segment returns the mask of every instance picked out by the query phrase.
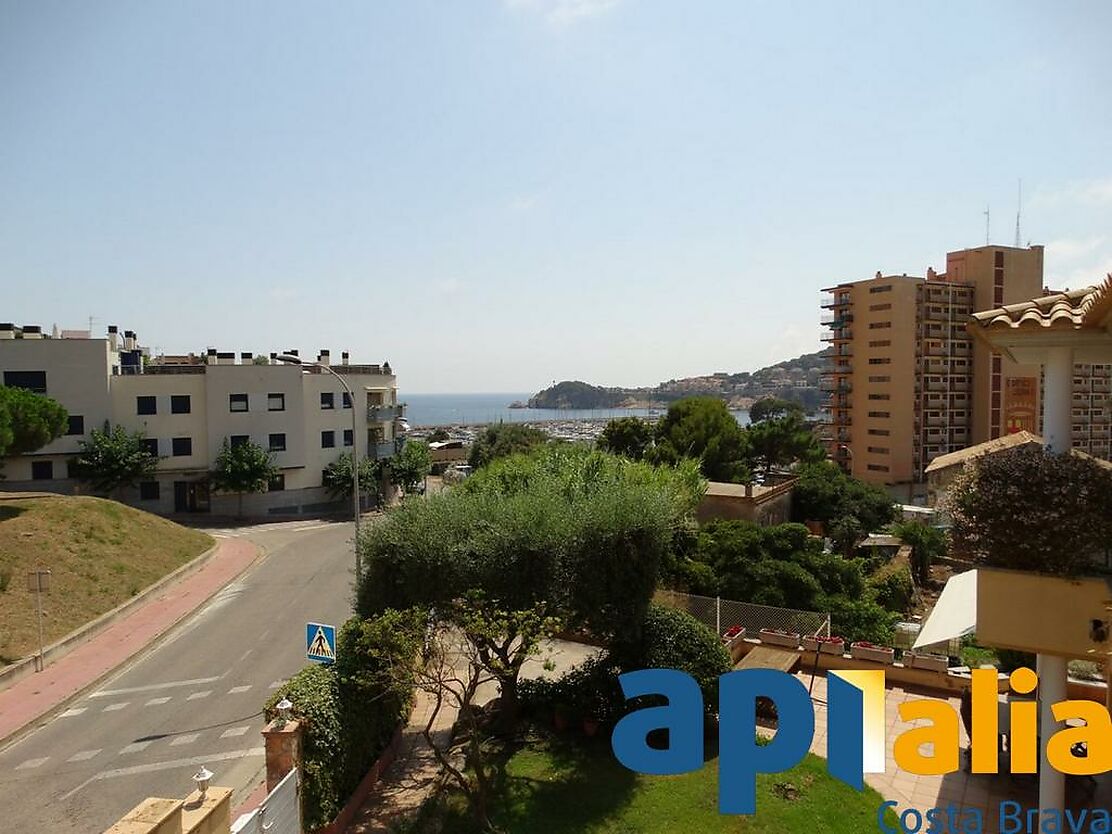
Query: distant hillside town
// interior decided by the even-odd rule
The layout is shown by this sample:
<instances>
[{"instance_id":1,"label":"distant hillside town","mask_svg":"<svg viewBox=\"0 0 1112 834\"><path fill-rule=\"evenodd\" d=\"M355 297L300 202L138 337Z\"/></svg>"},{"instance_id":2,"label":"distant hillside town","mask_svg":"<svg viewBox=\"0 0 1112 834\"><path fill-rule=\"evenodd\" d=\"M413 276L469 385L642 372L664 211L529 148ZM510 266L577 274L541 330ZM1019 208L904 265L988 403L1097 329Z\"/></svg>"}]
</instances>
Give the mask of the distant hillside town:
<instances>
[{"instance_id":1,"label":"distant hillside town","mask_svg":"<svg viewBox=\"0 0 1112 834\"><path fill-rule=\"evenodd\" d=\"M798 403L809 413L817 410L820 404L819 383L823 361L821 353L816 352L754 371L737 373L719 372L708 375L669 380L654 387L625 388L621 387L601 387L578 381L563 381L541 391L517 407L583 409L631 407L665 407L673 401L690 396L711 396L723 399L732 409L746 409L761 397L774 396Z\"/></svg>"}]
</instances>

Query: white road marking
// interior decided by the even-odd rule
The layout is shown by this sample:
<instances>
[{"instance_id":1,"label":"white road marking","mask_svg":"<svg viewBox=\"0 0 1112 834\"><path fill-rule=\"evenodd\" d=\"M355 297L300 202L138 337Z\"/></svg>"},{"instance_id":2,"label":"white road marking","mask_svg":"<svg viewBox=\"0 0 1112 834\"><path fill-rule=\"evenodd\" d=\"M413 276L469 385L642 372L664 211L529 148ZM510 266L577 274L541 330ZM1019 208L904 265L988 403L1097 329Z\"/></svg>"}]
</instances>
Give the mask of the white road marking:
<instances>
[{"instance_id":1,"label":"white road marking","mask_svg":"<svg viewBox=\"0 0 1112 834\"><path fill-rule=\"evenodd\" d=\"M269 689L273 690L278 688L284 684L284 681L272 681L268 686Z\"/></svg>"},{"instance_id":2,"label":"white road marking","mask_svg":"<svg viewBox=\"0 0 1112 834\"><path fill-rule=\"evenodd\" d=\"M37 768L44 764L50 757L43 757L41 758L36 758L28 760L17 766L14 770L25 770Z\"/></svg>"},{"instance_id":3,"label":"white road marking","mask_svg":"<svg viewBox=\"0 0 1112 834\"><path fill-rule=\"evenodd\" d=\"M80 715L86 711L88 707L75 707L67 710L59 715L60 718L74 717Z\"/></svg>"},{"instance_id":4,"label":"white road marking","mask_svg":"<svg viewBox=\"0 0 1112 834\"><path fill-rule=\"evenodd\" d=\"M124 755L143 751L152 744L151 740L133 742L126 746L119 751L119 755Z\"/></svg>"},{"instance_id":5,"label":"white road marking","mask_svg":"<svg viewBox=\"0 0 1112 834\"><path fill-rule=\"evenodd\" d=\"M171 700L171 697L167 696L162 697L154 698L147 701L143 706L152 706L165 704Z\"/></svg>"},{"instance_id":6,"label":"white road marking","mask_svg":"<svg viewBox=\"0 0 1112 834\"><path fill-rule=\"evenodd\" d=\"M101 712L112 712L121 710L127 707L130 702L120 702L108 705Z\"/></svg>"},{"instance_id":7,"label":"white road marking","mask_svg":"<svg viewBox=\"0 0 1112 834\"><path fill-rule=\"evenodd\" d=\"M253 649L248 649L240 656L238 663L243 663L246 659L248 657L253 653Z\"/></svg>"},{"instance_id":8,"label":"white road marking","mask_svg":"<svg viewBox=\"0 0 1112 834\"><path fill-rule=\"evenodd\" d=\"M195 742L199 737L199 733L191 733L189 734L184 734L176 738L170 742L170 746L179 746Z\"/></svg>"},{"instance_id":9,"label":"white road marking","mask_svg":"<svg viewBox=\"0 0 1112 834\"><path fill-rule=\"evenodd\" d=\"M187 680L175 681L114 690L104 690L93 693L88 697L93 698L106 697L136 693L154 691L171 688L187 687L214 682L220 680L219 676Z\"/></svg>"},{"instance_id":10,"label":"white road marking","mask_svg":"<svg viewBox=\"0 0 1112 834\"><path fill-rule=\"evenodd\" d=\"M101 752L102 749L98 749L83 751L79 752L67 759L67 762L72 763L86 761L94 757Z\"/></svg>"},{"instance_id":11,"label":"white road marking","mask_svg":"<svg viewBox=\"0 0 1112 834\"><path fill-rule=\"evenodd\" d=\"M250 727L248 726L242 726L225 730L221 735L220 738L227 738L238 737L246 734Z\"/></svg>"},{"instance_id":12,"label":"white road marking","mask_svg":"<svg viewBox=\"0 0 1112 834\"><path fill-rule=\"evenodd\" d=\"M207 697L212 694L212 690L204 690L202 691L196 692L189 695L186 700L191 701L202 699Z\"/></svg>"},{"instance_id":13,"label":"white road marking","mask_svg":"<svg viewBox=\"0 0 1112 834\"><path fill-rule=\"evenodd\" d=\"M240 686L236 686L229 690L228 694L238 694L249 691L253 687L250 685L244 685Z\"/></svg>"},{"instance_id":14,"label":"white road marking","mask_svg":"<svg viewBox=\"0 0 1112 834\"><path fill-rule=\"evenodd\" d=\"M60 800L65 801L95 781L173 769L191 767L218 761L226 761L251 757L264 757L265 747L255 747L248 749L211 754L134 766L99 772L85 781L63 796Z\"/></svg>"}]
</instances>

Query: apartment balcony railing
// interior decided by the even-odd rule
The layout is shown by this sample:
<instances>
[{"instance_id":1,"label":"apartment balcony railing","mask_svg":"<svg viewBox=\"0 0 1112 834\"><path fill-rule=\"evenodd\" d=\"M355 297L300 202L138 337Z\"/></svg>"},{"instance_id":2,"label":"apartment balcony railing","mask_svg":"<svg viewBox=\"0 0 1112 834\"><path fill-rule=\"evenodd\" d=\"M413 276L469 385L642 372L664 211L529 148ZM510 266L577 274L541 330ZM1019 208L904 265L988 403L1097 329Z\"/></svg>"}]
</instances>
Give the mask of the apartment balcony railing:
<instances>
[{"instance_id":1,"label":"apartment balcony railing","mask_svg":"<svg viewBox=\"0 0 1112 834\"><path fill-rule=\"evenodd\" d=\"M404 437L391 440L373 442L368 451L368 456L377 459L383 459L392 457L400 452L405 441Z\"/></svg>"},{"instance_id":2,"label":"apartment balcony railing","mask_svg":"<svg viewBox=\"0 0 1112 834\"><path fill-rule=\"evenodd\" d=\"M820 307L826 309L830 309L848 305L849 303L849 292L843 292L841 293L823 293L820 297Z\"/></svg>"},{"instance_id":3,"label":"apartment balcony railing","mask_svg":"<svg viewBox=\"0 0 1112 834\"><path fill-rule=\"evenodd\" d=\"M368 405L367 416L368 422L387 422L404 417L406 406L405 402L396 404L382 405Z\"/></svg>"},{"instance_id":4,"label":"apartment balcony railing","mask_svg":"<svg viewBox=\"0 0 1112 834\"><path fill-rule=\"evenodd\" d=\"M852 384L844 379L828 378L820 379L820 389L827 392L838 392L849 393L852 389Z\"/></svg>"},{"instance_id":5,"label":"apartment balcony railing","mask_svg":"<svg viewBox=\"0 0 1112 834\"><path fill-rule=\"evenodd\" d=\"M926 416L923 418L923 422L926 426L935 427L941 427L945 426L947 422L947 417L940 415L935 416Z\"/></svg>"}]
</instances>

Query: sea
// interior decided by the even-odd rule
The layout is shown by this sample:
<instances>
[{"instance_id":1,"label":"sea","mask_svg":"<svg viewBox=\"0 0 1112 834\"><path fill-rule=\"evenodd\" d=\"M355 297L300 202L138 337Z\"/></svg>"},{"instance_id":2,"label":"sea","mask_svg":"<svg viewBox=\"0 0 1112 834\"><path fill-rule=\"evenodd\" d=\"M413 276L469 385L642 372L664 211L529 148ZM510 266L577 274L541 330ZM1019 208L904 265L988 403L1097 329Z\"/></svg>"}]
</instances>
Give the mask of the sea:
<instances>
[{"instance_id":1,"label":"sea","mask_svg":"<svg viewBox=\"0 0 1112 834\"><path fill-rule=\"evenodd\" d=\"M402 392L398 398L407 403L406 416L411 427L436 426L471 425L505 422L573 421L580 420L605 420L628 416L662 416L667 409L657 408L544 409L508 407L512 402L526 402L533 394L528 392L505 393L434 394L430 393L412 394ZM743 425L748 423L748 412L736 410L735 416Z\"/></svg>"}]
</instances>

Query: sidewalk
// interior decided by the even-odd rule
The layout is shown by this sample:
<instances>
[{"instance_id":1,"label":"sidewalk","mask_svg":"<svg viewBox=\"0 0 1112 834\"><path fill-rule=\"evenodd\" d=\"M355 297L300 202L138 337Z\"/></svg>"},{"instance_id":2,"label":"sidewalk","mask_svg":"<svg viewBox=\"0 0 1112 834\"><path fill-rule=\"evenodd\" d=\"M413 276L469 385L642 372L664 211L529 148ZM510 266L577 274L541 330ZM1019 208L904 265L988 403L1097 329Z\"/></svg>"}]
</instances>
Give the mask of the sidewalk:
<instances>
[{"instance_id":1,"label":"sidewalk","mask_svg":"<svg viewBox=\"0 0 1112 834\"><path fill-rule=\"evenodd\" d=\"M396 758L358 812L344 834L386 834L397 819L416 811L432 793L440 776L440 766L422 734L434 707L434 698L426 692L418 691L414 708L407 725L403 730ZM458 710L448 704L444 704L432 729L434 738L441 745L449 741Z\"/></svg>"},{"instance_id":2,"label":"sidewalk","mask_svg":"<svg viewBox=\"0 0 1112 834\"><path fill-rule=\"evenodd\" d=\"M201 605L254 562L259 552L255 545L243 539L219 539L216 550L198 570L167 588L87 642L46 667L45 671L28 676L0 692L0 744L98 681L140 651Z\"/></svg>"}]
</instances>

